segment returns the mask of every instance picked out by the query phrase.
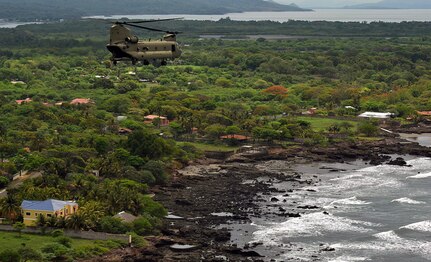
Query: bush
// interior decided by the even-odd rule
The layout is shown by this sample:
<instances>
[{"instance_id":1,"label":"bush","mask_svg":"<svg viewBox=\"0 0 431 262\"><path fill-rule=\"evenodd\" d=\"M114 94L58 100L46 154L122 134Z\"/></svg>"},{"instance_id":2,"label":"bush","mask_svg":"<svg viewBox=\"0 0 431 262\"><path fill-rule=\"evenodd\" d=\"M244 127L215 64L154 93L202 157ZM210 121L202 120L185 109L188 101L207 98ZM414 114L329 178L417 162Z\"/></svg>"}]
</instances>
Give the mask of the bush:
<instances>
[{"instance_id":1,"label":"bush","mask_svg":"<svg viewBox=\"0 0 431 262\"><path fill-rule=\"evenodd\" d=\"M132 222L134 232L138 234L139 235L147 235L153 232L153 226L148 219L144 217L141 217Z\"/></svg>"},{"instance_id":2,"label":"bush","mask_svg":"<svg viewBox=\"0 0 431 262\"><path fill-rule=\"evenodd\" d=\"M9 180L8 178L4 176L0 176L0 188L4 188L5 187L9 184Z\"/></svg>"},{"instance_id":3,"label":"bush","mask_svg":"<svg viewBox=\"0 0 431 262\"><path fill-rule=\"evenodd\" d=\"M5 250L0 253L0 261L5 262L13 262L20 261L21 257L19 253L17 251L13 250Z\"/></svg>"},{"instance_id":4,"label":"bush","mask_svg":"<svg viewBox=\"0 0 431 262\"><path fill-rule=\"evenodd\" d=\"M104 232L116 234L121 234L126 232L130 230L130 227L126 224L121 221L121 219L112 217L110 216L106 216L101 219L98 226L98 230Z\"/></svg>"},{"instance_id":5,"label":"bush","mask_svg":"<svg viewBox=\"0 0 431 262\"><path fill-rule=\"evenodd\" d=\"M55 229L57 230L53 230L51 233L51 236L56 238L57 237L64 236L64 231L61 229Z\"/></svg>"},{"instance_id":6,"label":"bush","mask_svg":"<svg viewBox=\"0 0 431 262\"><path fill-rule=\"evenodd\" d=\"M63 245L56 243L51 243L53 244L48 244L41 248L42 251L49 260L59 261L68 260L70 259L69 255L70 251L69 248L68 248Z\"/></svg>"},{"instance_id":7,"label":"bush","mask_svg":"<svg viewBox=\"0 0 431 262\"><path fill-rule=\"evenodd\" d=\"M20 254L22 261L42 261L42 254L39 252L29 247L23 247L19 249L18 252Z\"/></svg>"},{"instance_id":8,"label":"bush","mask_svg":"<svg viewBox=\"0 0 431 262\"><path fill-rule=\"evenodd\" d=\"M72 243L72 239L68 237L64 236L61 236L57 238L56 241L60 244L68 248L70 248Z\"/></svg>"},{"instance_id":9,"label":"bush","mask_svg":"<svg viewBox=\"0 0 431 262\"><path fill-rule=\"evenodd\" d=\"M376 122L368 121L364 121L358 124L358 132L367 136L373 136L377 134L378 132L378 127Z\"/></svg>"}]
</instances>

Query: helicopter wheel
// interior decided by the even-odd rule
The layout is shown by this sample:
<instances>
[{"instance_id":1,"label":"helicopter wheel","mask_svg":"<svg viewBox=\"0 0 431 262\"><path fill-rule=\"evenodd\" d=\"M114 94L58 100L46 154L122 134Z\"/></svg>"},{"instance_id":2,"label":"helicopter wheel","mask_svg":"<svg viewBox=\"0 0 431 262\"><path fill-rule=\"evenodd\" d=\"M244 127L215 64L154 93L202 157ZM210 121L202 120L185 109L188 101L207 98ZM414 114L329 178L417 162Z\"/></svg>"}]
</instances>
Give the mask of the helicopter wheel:
<instances>
[{"instance_id":1,"label":"helicopter wheel","mask_svg":"<svg viewBox=\"0 0 431 262\"><path fill-rule=\"evenodd\" d=\"M131 63L132 61L132 65L136 65L137 61L136 59L132 59Z\"/></svg>"},{"instance_id":2,"label":"helicopter wheel","mask_svg":"<svg viewBox=\"0 0 431 262\"><path fill-rule=\"evenodd\" d=\"M165 66L167 65L167 61L163 60L162 62L161 60L161 65L164 66Z\"/></svg>"},{"instance_id":3,"label":"helicopter wheel","mask_svg":"<svg viewBox=\"0 0 431 262\"><path fill-rule=\"evenodd\" d=\"M144 60L143 63L145 65L149 65L150 64L148 60Z\"/></svg>"}]
</instances>

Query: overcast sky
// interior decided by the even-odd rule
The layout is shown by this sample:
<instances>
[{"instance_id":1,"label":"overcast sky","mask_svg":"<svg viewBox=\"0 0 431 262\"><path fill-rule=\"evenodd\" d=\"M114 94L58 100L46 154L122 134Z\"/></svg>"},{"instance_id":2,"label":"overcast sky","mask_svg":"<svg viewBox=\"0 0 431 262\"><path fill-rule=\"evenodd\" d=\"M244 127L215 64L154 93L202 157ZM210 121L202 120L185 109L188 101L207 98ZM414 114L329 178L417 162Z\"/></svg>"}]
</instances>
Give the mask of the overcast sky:
<instances>
[{"instance_id":1,"label":"overcast sky","mask_svg":"<svg viewBox=\"0 0 431 262\"><path fill-rule=\"evenodd\" d=\"M302 7L312 7L316 8L317 7L342 7L348 5L356 4L369 3L375 3L380 1L378 0L275 0L275 1L280 3L287 4L294 3Z\"/></svg>"}]
</instances>

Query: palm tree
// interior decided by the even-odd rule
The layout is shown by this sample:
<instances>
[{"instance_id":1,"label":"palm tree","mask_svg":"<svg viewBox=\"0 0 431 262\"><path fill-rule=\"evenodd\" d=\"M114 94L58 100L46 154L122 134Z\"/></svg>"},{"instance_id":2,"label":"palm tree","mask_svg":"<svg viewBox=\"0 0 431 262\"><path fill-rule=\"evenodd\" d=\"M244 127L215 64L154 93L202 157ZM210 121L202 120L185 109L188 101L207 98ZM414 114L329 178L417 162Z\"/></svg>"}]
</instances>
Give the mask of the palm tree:
<instances>
[{"instance_id":1,"label":"palm tree","mask_svg":"<svg viewBox=\"0 0 431 262\"><path fill-rule=\"evenodd\" d=\"M21 209L19 200L12 194L8 194L6 197L0 200L0 210L3 215L9 220L13 222L15 221L21 212Z\"/></svg>"},{"instance_id":2,"label":"palm tree","mask_svg":"<svg viewBox=\"0 0 431 262\"><path fill-rule=\"evenodd\" d=\"M74 213L67 219L66 224L68 228L75 230L80 230L85 226L85 222L83 217L77 213Z\"/></svg>"}]
</instances>

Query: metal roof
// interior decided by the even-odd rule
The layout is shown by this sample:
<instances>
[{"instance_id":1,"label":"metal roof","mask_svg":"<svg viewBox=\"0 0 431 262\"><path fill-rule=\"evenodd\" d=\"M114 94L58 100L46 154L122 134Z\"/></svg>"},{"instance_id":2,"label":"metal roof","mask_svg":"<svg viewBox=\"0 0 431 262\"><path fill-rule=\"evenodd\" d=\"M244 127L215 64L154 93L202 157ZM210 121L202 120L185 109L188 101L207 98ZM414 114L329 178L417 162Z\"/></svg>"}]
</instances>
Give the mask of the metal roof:
<instances>
[{"instance_id":1,"label":"metal roof","mask_svg":"<svg viewBox=\"0 0 431 262\"><path fill-rule=\"evenodd\" d=\"M55 211L63 209L66 205L77 205L77 203L73 201L64 201L52 199L48 199L50 200L40 201L34 201L24 200L21 205L22 210L29 210L48 211Z\"/></svg>"}]
</instances>

